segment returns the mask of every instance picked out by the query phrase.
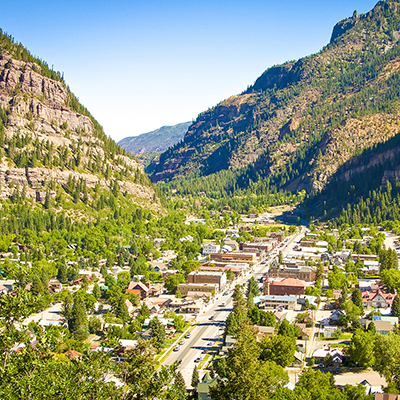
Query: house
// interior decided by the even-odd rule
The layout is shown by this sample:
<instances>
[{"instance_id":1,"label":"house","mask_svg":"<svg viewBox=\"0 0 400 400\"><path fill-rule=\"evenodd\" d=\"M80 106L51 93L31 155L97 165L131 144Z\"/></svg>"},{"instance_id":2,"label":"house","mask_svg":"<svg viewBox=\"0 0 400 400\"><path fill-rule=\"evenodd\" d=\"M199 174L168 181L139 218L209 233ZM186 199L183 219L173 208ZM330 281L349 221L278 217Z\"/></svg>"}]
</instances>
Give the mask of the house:
<instances>
[{"instance_id":1,"label":"house","mask_svg":"<svg viewBox=\"0 0 400 400\"><path fill-rule=\"evenodd\" d=\"M394 299L397 295L390 293L384 293L379 289L378 291L374 292L367 291L363 292L362 293L363 305L367 308L389 308L392 306Z\"/></svg>"},{"instance_id":2,"label":"house","mask_svg":"<svg viewBox=\"0 0 400 400\"><path fill-rule=\"evenodd\" d=\"M211 400L212 398L210 395L210 388L216 385L217 383L217 379L213 378L207 373L203 378L201 382L197 385L197 399L202 400Z\"/></svg>"},{"instance_id":3,"label":"house","mask_svg":"<svg viewBox=\"0 0 400 400\"><path fill-rule=\"evenodd\" d=\"M209 255L212 253L219 253L221 247L219 244L213 243L205 243L203 246L203 252L202 250L203 255Z\"/></svg>"},{"instance_id":4,"label":"house","mask_svg":"<svg viewBox=\"0 0 400 400\"><path fill-rule=\"evenodd\" d=\"M345 317L345 313L342 310L338 309L333 312L330 317L330 321L337 322L344 317Z\"/></svg>"},{"instance_id":5,"label":"house","mask_svg":"<svg viewBox=\"0 0 400 400\"><path fill-rule=\"evenodd\" d=\"M299 338L302 340L309 340L310 338L310 333L308 332L306 328L306 324L304 323L296 323L296 324L300 329L300 334Z\"/></svg>"},{"instance_id":6,"label":"house","mask_svg":"<svg viewBox=\"0 0 400 400\"><path fill-rule=\"evenodd\" d=\"M49 290L53 293L58 293L62 291L62 284L59 282L49 282L48 284ZM1 288L0 286L0 290L1 292Z\"/></svg>"},{"instance_id":7,"label":"house","mask_svg":"<svg viewBox=\"0 0 400 400\"><path fill-rule=\"evenodd\" d=\"M153 269L153 271L160 273L164 272L164 271L168 270L169 267L168 266L166 263L157 261L152 261L150 264Z\"/></svg>"},{"instance_id":8,"label":"house","mask_svg":"<svg viewBox=\"0 0 400 400\"><path fill-rule=\"evenodd\" d=\"M154 246L158 248L160 248L162 244L166 242L167 239L165 238L155 238L153 241Z\"/></svg>"},{"instance_id":9,"label":"house","mask_svg":"<svg viewBox=\"0 0 400 400\"><path fill-rule=\"evenodd\" d=\"M127 299L126 299L124 303L125 303L126 306L129 314L130 313L134 310L134 307L132 303Z\"/></svg>"},{"instance_id":10,"label":"house","mask_svg":"<svg viewBox=\"0 0 400 400\"><path fill-rule=\"evenodd\" d=\"M294 359L290 365L289 366L289 367L296 368L300 368L302 367L304 355L300 352L299 351L295 351L294 355Z\"/></svg>"},{"instance_id":11,"label":"house","mask_svg":"<svg viewBox=\"0 0 400 400\"><path fill-rule=\"evenodd\" d=\"M324 335L325 338L330 337L334 337L337 330L339 330L341 329L336 326L326 326L319 332Z\"/></svg>"},{"instance_id":12,"label":"house","mask_svg":"<svg viewBox=\"0 0 400 400\"><path fill-rule=\"evenodd\" d=\"M331 355L334 367L339 367L342 363L345 357L344 353L340 349L334 348L332 349L328 347L323 347L325 348L314 350L313 356L317 364L323 362L328 355Z\"/></svg>"},{"instance_id":13,"label":"house","mask_svg":"<svg viewBox=\"0 0 400 400\"><path fill-rule=\"evenodd\" d=\"M372 386L368 380L364 380L360 383L365 389L365 394L367 395L379 393L383 393L382 387L380 386Z\"/></svg>"},{"instance_id":14,"label":"house","mask_svg":"<svg viewBox=\"0 0 400 400\"><path fill-rule=\"evenodd\" d=\"M389 333L393 330L394 326L388 321L376 320L372 321L369 321L367 323L367 329L369 325L372 322L374 323L376 330L376 332L382 335L389 335Z\"/></svg>"},{"instance_id":15,"label":"house","mask_svg":"<svg viewBox=\"0 0 400 400\"><path fill-rule=\"evenodd\" d=\"M149 285L147 285L139 281L140 282L131 281L128 286L128 287L125 292L125 294L127 294L132 293L137 295L140 300L144 299L144 298L148 297L150 289L149 290Z\"/></svg>"},{"instance_id":16,"label":"house","mask_svg":"<svg viewBox=\"0 0 400 400\"><path fill-rule=\"evenodd\" d=\"M275 334L275 329L274 327L264 326L260 326L254 325L254 328L257 332L258 330L256 338L257 342L260 342L262 338L266 336L269 337Z\"/></svg>"},{"instance_id":17,"label":"house","mask_svg":"<svg viewBox=\"0 0 400 400\"><path fill-rule=\"evenodd\" d=\"M149 329L146 330L140 333L141 338L145 340L150 340L151 338L151 330Z\"/></svg>"}]
</instances>

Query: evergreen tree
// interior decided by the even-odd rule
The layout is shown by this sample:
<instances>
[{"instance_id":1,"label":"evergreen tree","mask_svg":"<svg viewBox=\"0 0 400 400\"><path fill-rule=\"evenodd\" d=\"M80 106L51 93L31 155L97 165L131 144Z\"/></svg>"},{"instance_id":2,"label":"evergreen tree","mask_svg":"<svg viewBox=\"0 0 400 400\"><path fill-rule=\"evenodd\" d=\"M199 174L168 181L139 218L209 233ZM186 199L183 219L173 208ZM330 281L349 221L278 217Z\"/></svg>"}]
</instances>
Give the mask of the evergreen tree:
<instances>
[{"instance_id":1,"label":"evergreen tree","mask_svg":"<svg viewBox=\"0 0 400 400\"><path fill-rule=\"evenodd\" d=\"M101 297L101 291L99 286L97 282L96 282L93 287L93 291L92 293L96 300L99 300Z\"/></svg>"},{"instance_id":2,"label":"evergreen tree","mask_svg":"<svg viewBox=\"0 0 400 400\"><path fill-rule=\"evenodd\" d=\"M259 295L259 289L258 284L255 278L252 276L249 281L248 284L246 294L247 298L248 297L251 292L254 298L255 297Z\"/></svg>"},{"instance_id":3,"label":"evergreen tree","mask_svg":"<svg viewBox=\"0 0 400 400\"><path fill-rule=\"evenodd\" d=\"M187 399L186 386L184 379L180 371L179 370L176 374L176 375L172 389L174 392L173 400L185 400Z\"/></svg>"},{"instance_id":4,"label":"evergreen tree","mask_svg":"<svg viewBox=\"0 0 400 400\"><path fill-rule=\"evenodd\" d=\"M58 270L57 278L61 284L66 284L68 280L67 279L67 268L64 262L62 262Z\"/></svg>"},{"instance_id":5,"label":"evergreen tree","mask_svg":"<svg viewBox=\"0 0 400 400\"><path fill-rule=\"evenodd\" d=\"M376 333L376 327L373 321L371 321L368 326L367 331L368 332L372 333L375 337Z\"/></svg>"},{"instance_id":6,"label":"evergreen tree","mask_svg":"<svg viewBox=\"0 0 400 400\"><path fill-rule=\"evenodd\" d=\"M130 316L123 296L120 296L118 302L116 309L116 316L121 319L124 323L128 323L130 320Z\"/></svg>"},{"instance_id":7,"label":"evergreen tree","mask_svg":"<svg viewBox=\"0 0 400 400\"><path fill-rule=\"evenodd\" d=\"M89 335L88 322L86 314L86 309L85 304L83 299L80 295L76 295L74 299L74 304L73 304L71 320L70 325L70 329L71 333L76 340L82 341L86 339Z\"/></svg>"},{"instance_id":8,"label":"evergreen tree","mask_svg":"<svg viewBox=\"0 0 400 400\"><path fill-rule=\"evenodd\" d=\"M35 276L33 279L31 287L31 293L35 295L35 296L39 296L44 294L44 289L42 281L37 277Z\"/></svg>"},{"instance_id":9,"label":"evergreen tree","mask_svg":"<svg viewBox=\"0 0 400 400\"><path fill-rule=\"evenodd\" d=\"M397 294L393 302L391 311L391 315L396 317L400 318L400 296L398 295Z\"/></svg>"},{"instance_id":10,"label":"evergreen tree","mask_svg":"<svg viewBox=\"0 0 400 400\"><path fill-rule=\"evenodd\" d=\"M197 368L197 366L195 366L193 370L191 381L191 385L193 388L197 388L197 386L200 380L199 379L199 374Z\"/></svg>"},{"instance_id":11,"label":"evergreen tree","mask_svg":"<svg viewBox=\"0 0 400 400\"><path fill-rule=\"evenodd\" d=\"M363 314L364 312L364 308L361 291L357 288L355 288L352 293L351 299L356 306L359 307L360 310Z\"/></svg>"},{"instance_id":12,"label":"evergreen tree","mask_svg":"<svg viewBox=\"0 0 400 400\"><path fill-rule=\"evenodd\" d=\"M139 314L142 317L146 319L150 317L150 311L147 305L143 302L140 309Z\"/></svg>"},{"instance_id":13,"label":"evergreen tree","mask_svg":"<svg viewBox=\"0 0 400 400\"><path fill-rule=\"evenodd\" d=\"M155 339L154 347L159 351L164 347L166 339L165 329L164 327L159 320L157 316L151 320L149 325L151 337Z\"/></svg>"},{"instance_id":14,"label":"evergreen tree","mask_svg":"<svg viewBox=\"0 0 400 400\"><path fill-rule=\"evenodd\" d=\"M255 307L253 299L253 294L251 291L248 295L247 300L247 308L249 311L254 307Z\"/></svg>"}]
</instances>

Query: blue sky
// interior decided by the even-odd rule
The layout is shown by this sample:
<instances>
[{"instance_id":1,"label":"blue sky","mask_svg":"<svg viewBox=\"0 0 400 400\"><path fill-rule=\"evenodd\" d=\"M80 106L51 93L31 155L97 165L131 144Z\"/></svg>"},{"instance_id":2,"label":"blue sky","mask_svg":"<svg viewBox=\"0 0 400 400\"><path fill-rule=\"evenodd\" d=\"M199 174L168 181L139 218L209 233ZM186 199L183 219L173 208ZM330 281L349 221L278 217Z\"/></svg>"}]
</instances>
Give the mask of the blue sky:
<instances>
[{"instance_id":1,"label":"blue sky","mask_svg":"<svg viewBox=\"0 0 400 400\"><path fill-rule=\"evenodd\" d=\"M198 114L232 95L240 93L270 66L317 52L328 43L334 23L352 15L354 10L364 14L376 4L376 0L338 0L334 1L294 0L240 0L197 0L133 0L127 1L83 0L13 0L1 5L0 27L57 70L64 72L65 80L75 94L105 129L106 133L116 140L153 130L164 125L171 125L195 119Z\"/></svg>"}]
</instances>

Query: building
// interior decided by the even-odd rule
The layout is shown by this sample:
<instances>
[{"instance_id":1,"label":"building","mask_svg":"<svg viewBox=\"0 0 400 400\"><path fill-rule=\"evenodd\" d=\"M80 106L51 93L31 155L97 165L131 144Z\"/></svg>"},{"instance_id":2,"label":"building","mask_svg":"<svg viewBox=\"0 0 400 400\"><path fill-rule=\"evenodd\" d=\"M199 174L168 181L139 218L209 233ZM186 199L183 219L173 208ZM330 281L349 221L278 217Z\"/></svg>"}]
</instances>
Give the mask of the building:
<instances>
[{"instance_id":1,"label":"building","mask_svg":"<svg viewBox=\"0 0 400 400\"><path fill-rule=\"evenodd\" d=\"M379 393L375 393L375 395L374 400L400 400L400 394L393 394Z\"/></svg>"},{"instance_id":2,"label":"building","mask_svg":"<svg viewBox=\"0 0 400 400\"><path fill-rule=\"evenodd\" d=\"M290 278L285 278L280 281L274 281L272 283L269 279L265 280L263 286L263 290L264 294L269 295L291 295L295 296L305 294L306 283L298 279Z\"/></svg>"},{"instance_id":3,"label":"building","mask_svg":"<svg viewBox=\"0 0 400 400\"><path fill-rule=\"evenodd\" d=\"M215 378L211 378L211 376L207 373L203 378L201 382L197 385L197 399L202 400L211 400L212 398L210 395L210 388L216 385L217 383L217 379Z\"/></svg>"},{"instance_id":4,"label":"building","mask_svg":"<svg viewBox=\"0 0 400 400\"><path fill-rule=\"evenodd\" d=\"M368 325L372 322L374 323L376 330L376 332L382 335L389 335L390 332L393 331L394 326L388 321L376 320L372 320L374 321L368 321L367 323L367 327L368 329Z\"/></svg>"},{"instance_id":5,"label":"building","mask_svg":"<svg viewBox=\"0 0 400 400\"><path fill-rule=\"evenodd\" d=\"M232 271L235 277L241 276L244 274L244 270L240 268L233 267L227 266L216 266L208 264L206 265L201 265L199 268L200 271L214 271L214 272L218 271L222 271L226 273L228 271Z\"/></svg>"},{"instance_id":6,"label":"building","mask_svg":"<svg viewBox=\"0 0 400 400\"><path fill-rule=\"evenodd\" d=\"M203 246L203 255L209 255L213 253L219 253L221 248L222 247L218 244L214 243L205 243Z\"/></svg>"},{"instance_id":7,"label":"building","mask_svg":"<svg viewBox=\"0 0 400 400\"><path fill-rule=\"evenodd\" d=\"M184 283L178 285L177 289L181 294L185 296L187 295L189 291L192 292L208 292L213 294L211 295L215 295L218 291L219 286L218 283L202 283L204 284L196 283Z\"/></svg>"},{"instance_id":8,"label":"building","mask_svg":"<svg viewBox=\"0 0 400 400\"><path fill-rule=\"evenodd\" d=\"M130 293L136 294L140 300L141 300L148 297L149 293L149 285L147 285L141 282L137 282L131 281L128 286L128 287L125 292L125 294L129 294Z\"/></svg>"},{"instance_id":9,"label":"building","mask_svg":"<svg viewBox=\"0 0 400 400\"><path fill-rule=\"evenodd\" d=\"M285 236L284 232L267 232L266 235L268 236L264 237L254 237L253 241L254 243L259 242L263 242L268 241L272 239L276 239L280 242L282 242Z\"/></svg>"},{"instance_id":10,"label":"building","mask_svg":"<svg viewBox=\"0 0 400 400\"><path fill-rule=\"evenodd\" d=\"M258 259L257 258L257 254L255 253L233 252L229 252L231 253L214 253L210 254L210 260L220 262L226 262L233 263L237 262L242 263L247 263L252 265L257 263Z\"/></svg>"},{"instance_id":11,"label":"building","mask_svg":"<svg viewBox=\"0 0 400 400\"><path fill-rule=\"evenodd\" d=\"M279 308L291 310L295 309L297 302L296 296L289 296L267 295L259 296L253 299L255 305L261 309L275 309Z\"/></svg>"},{"instance_id":12,"label":"building","mask_svg":"<svg viewBox=\"0 0 400 400\"><path fill-rule=\"evenodd\" d=\"M316 280L316 269L311 267L287 266L279 266L278 264L278 268L270 268L268 275L271 278L290 278L299 279L308 282L312 282Z\"/></svg>"},{"instance_id":13,"label":"building","mask_svg":"<svg viewBox=\"0 0 400 400\"><path fill-rule=\"evenodd\" d=\"M188 276L188 283L200 284L205 283L214 283L218 284L219 292L225 288L227 281L226 272L206 271L192 271Z\"/></svg>"},{"instance_id":14,"label":"building","mask_svg":"<svg viewBox=\"0 0 400 400\"><path fill-rule=\"evenodd\" d=\"M391 307L393 302L396 295L391 293L384 293L380 290L379 290L375 292L366 291L362 292L363 305L367 308L389 308Z\"/></svg>"}]
</instances>

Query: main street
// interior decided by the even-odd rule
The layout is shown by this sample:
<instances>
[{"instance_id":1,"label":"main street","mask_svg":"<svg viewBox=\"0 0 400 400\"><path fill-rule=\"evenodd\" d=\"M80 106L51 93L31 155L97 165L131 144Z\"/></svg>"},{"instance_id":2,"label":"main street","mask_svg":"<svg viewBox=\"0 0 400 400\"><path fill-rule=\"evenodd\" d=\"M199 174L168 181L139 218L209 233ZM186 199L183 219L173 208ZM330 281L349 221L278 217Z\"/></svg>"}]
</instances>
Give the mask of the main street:
<instances>
[{"instance_id":1,"label":"main street","mask_svg":"<svg viewBox=\"0 0 400 400\"><path fill-rule=\"evenodd\" d=\"M185 342L180 347L179 351L172 351L170 355L161 363L165 365L170 365L177 361L181 362L179 368L185 380L187 387L190 387L191 378L195 365L198 365L198 359L206 356L202 351L206 349L210 350L217 342L221 342L221 338L225 327L226 320L233 306L233 288L226 289L216 297L215 302L209 310L201 315L197 316L197 324L191 332L190 338L186 339L181 339ZM258 282L267 270L273 258L278 256L280 250L283 256L287 255L293 248L294 245L304 236L305 228L303 227L301 232L289 237L287 241L282 242L282 246L275 249L267 260L254 266L253 271L249 272L245 277L240 278L233 283L233 286L238 284L242 285L249 280L252 275ZM220 305L225 302L225 306ZM226 291L229 292L225 296Z\"/></svg>"}]
</instances>

